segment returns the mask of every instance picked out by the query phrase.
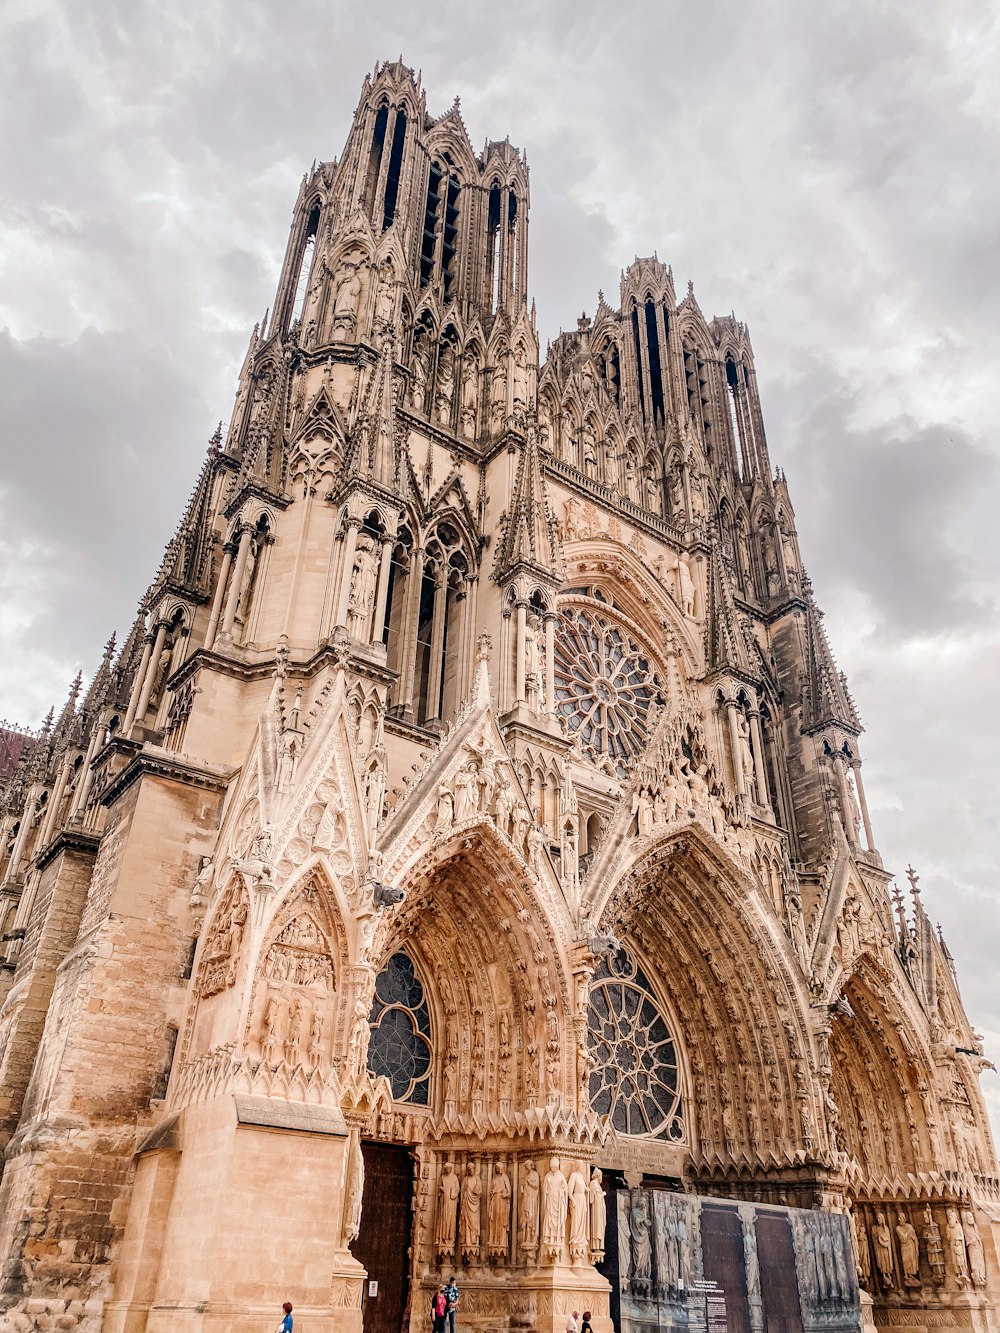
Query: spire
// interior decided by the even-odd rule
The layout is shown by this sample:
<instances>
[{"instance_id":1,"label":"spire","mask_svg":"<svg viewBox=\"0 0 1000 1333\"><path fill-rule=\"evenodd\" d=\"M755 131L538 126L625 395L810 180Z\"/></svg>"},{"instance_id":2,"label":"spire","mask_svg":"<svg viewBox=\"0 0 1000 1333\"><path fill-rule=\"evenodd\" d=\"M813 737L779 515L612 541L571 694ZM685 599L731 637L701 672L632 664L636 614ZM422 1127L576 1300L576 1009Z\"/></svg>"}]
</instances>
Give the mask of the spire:
<instances>
[{"instance_id":1,"label":"spire","mask_svg":"<svg viewBox=\"0 0 1000 1333\"><path fill-rule=\"evenodd\" d=\"M532 426L528 430L521 452L510 505L498 543L494 577L500 578L525 565L551 578L559 574L561 559L557 530L540 464L537 429Z\"/></svg>"},{"instance_id":2,"label":"spire","mask_svg":"<svg viewBox=\"0 0 1000 1333\"><path fill-rule=\"evenodd\" d=\"M822 622L823 613L815 606L810 579L803 576L803 586L806 602L806 675L802 728L808 731L833 723L856 735L863 729L846 684L846 678L837 668Z\"/></svg>"},{"instance_id":3,"label":"spire","mask_svg":"<svg viewBox=\"0 0 1000 1333\"><path fill-rule=\"evenodd\" d=\"M717 542L714 541L709 565L707 631L707 663L710 671L730 670L743 675L753 675L753 656L744 621L735 605L730 573Z\"/></svg>"}]
</instances>

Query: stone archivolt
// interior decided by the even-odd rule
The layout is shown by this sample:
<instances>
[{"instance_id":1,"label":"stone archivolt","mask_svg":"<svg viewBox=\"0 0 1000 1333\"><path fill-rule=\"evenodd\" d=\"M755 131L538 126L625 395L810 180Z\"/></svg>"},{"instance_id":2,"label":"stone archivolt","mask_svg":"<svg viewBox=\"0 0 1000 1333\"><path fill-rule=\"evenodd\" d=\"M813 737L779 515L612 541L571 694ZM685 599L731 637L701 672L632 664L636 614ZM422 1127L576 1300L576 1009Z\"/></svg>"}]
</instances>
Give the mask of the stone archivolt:
<instances>
[{"instance_id":1,"label":"stone archivolt","mask_svg":"<svg viewBox=\"0 0 1000 1333\"><path fill-rule=\"evenodd\" d=\"M632 1235L631 1297L671 1302L698 1267L691 1240L699 1195L814 1210L794 1236L810 1319L854 1303L836 1211L849 1213L858 1280L879 1326L987 1328L995 1317L1000 1183L977 1076L985 1060L912 872L907 907L875 849L857 744L861 723L830 649L801 558L787 484L769 464L748 331L732 317L708 321L655 257L624 272L617 310L604 298L540 359L527 289L527 165L507 141L473 152L457 109L433 119L413 72L393 61L368 78L344 154L303 180L273 316L252 335L227 436L216 433L188 508L126 641L23 752L0 804L0 902L6 962L0 994L0 1308L0 1332L38 1316L90 1330L244 1329L289 1292L315 1329L358 1329L376 1313L362 1298L367 1224L381 1223L376 1150L413 1155L408 1302L398 1320L419 1328L431 1289L460 1264L460 1324L487 1333L498 1321L560 1333L570 1311L590 1308L596 1333L609 1333L611 1303L601 1264L607 1217ZM671 1186L648 1203L643 1178Z\"/></svg>"}]
</instances>

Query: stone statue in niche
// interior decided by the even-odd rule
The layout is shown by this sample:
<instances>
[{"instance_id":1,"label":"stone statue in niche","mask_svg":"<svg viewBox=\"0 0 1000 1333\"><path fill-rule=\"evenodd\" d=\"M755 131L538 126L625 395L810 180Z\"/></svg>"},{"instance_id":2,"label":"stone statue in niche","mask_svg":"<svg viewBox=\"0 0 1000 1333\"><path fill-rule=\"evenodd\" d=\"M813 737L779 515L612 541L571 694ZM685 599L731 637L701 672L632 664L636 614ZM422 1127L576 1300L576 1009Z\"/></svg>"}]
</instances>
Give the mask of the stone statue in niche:
<instances>
[{"instance_id":1,"label":"stone statue in niche","mask_svg":"<svg viewBox=\"0 0 1000 1333\"><path fill-rule=\"evenodd\" d=\"M470 1159L467 1165L466 1174L461 1183L459 1221L459 1241L462 1260L466 1263L475 1262L479 1259L481 1214L482 1182L476 1162Z\"/></svg>"},{"instance_id":2,"label":"stone statue in niche","mask_svg":"<svg viewBox=\"0 0 1000 1333\"><path fill-rule=\"evenodd\" d=\"M607 1213L605 1195L602 1182L603 1179L601 1169L594 1167L588 1189L589 1201L589 1238L592 1262L597 1263L603 1261L604 1253Z\"/></svg>"},{"instance_id":3,"label":"stone statue in niche","mask_svg":"<svg viewBox=\"0 0 1000 1333\"><path fill-rule=\"evenodd\" d=\"M359 538L354 559L348 601L347 630L352 637L366 641L369 637L369 623L374 603L378 573L378 559L375 543L371 537L364 534Z\"/></svg>"},{"instance_id":4,"label":"stone statue in niche","mask_svg":"<svg viewBox=\"0 0 1000 1333\"><path fill-rule=\"evenodd\" d=\"M581 431L581 468L589 477L597 477L598 465L595 436L589 424L585 424Z\"/></svg>"},{"instance_id":5,"label":"stone statue in niche","mask_svg":"<svg viewBox=\"0 0 1000 1333\"><path fill-rule=\"evenodd\" d=\"M518 1208L518 1232L521 1253L533 1261L538 1252L540 1211L540 1179L534 1161L528 1159L524 1164L524 1172L520 1184Z\"/></svg>"},{"instance_id":6,"label":"stone statue in niche","mask_svg":"<svg viewBox=\"0 0 1000 1333\"><path fill-rule=\"evenodd\" d=\"M908 1288L920 1286L919 1269L919 1250L917 1234L912 1224L901 1210L897 1215L896 1234L899 1246L902 1273L904 1285Z\"/></svg>"},{"instance_id":7,"label":"stone statue in niche","mask_svg":"<svg viewBox=\"0 0 1000 1333\"><path fill-rule=\"evenodd\" d=\"M301 998L296 996L289 1007L288 1022L285 1039L284 1049L286 1062L293 1066L299 1062L305 1019L305 1011Z\"/></svg>"},{"instance_id":8,"label":"stone statue in niche","mask_svg":"<svg viewBox=\"0 0 1000 1333\"><path fill-rule=\"evenodd\" d=\"M509 1253L511 1198L512 1189L504 1157L499 1157L496 1162L490 1184L488 1208L487 1250L489 1259L497 1261L506 1261Z\"/></svg>"},{"instance_id":9,"label":"stone statue in niche","mask_svg":"<svg viewBox=\"0 0 1000 1333\"><path fill-rule=\"evenodd\" d=\"M528 371L524 349L519 345L515 354L513 377L513 395L515 404L524 407L528 401Z\"/></svg>"},{"instance_id":10,"label":"stone statue in niche","mask_svg":"<svg viewBox=\"0 0 1000 1333\"><path fill-rule=\"evenodd\" d=\"M281 1022L282 1012L281 1000L278 995L271 993L268 999L262 1022L260 1042L263 1059L268 1064L275 1064L277 1060L277 1051L281 1048L282 1040Z\"/></svg>"},{"instance_id":11,"label":"stone statue in niche","mask_svg":"<svg viewBox=\"0 0 1000 1333\"><path fill-rule=\"evenodd\" d=\"M550 1160L550 1168L544 1179L542 1194L542 1245L545 1257L549 1263L557 1263L561 1259L566 1237L568 1190L566 1178L560 1167L560 1159L554 1155Z\"/></svg>"},{"instance_id":12,"label":"stone statue in niche","mask_svg":"<svg viewBox=\"0 0 1000 1333\"><path fill-rule=\"evenodd\" d=\"M367 1064L367 1052L370 1039L369 1006L360 997L354 1004L354 1013L349 1041L348 1058L348 1067L352 1074L359 1077L364 1075Z\"/></svg>"},{"instance_id":13,"label":"stone statue in niche","mask_svg":"<svg viewBox=\"0 0 1000 1333\"><path fill-rule=\"evenodd\" d=\"M507 414L507 377L506 354L501 354L496 365L493 370L491 380L491 403L490 408L491 424L496 431L502 428Z\"/></svg>"},{"instance_id":14,"label":"stone statue in niche","mask_svg":"<svg viewBox=\"0 0 1000 1333\"><path fill-rule=\"evenodd\" d=\"M360 1232L365 1173L363 1156L357 1131L351 1133L348 1150L346 1203L345 1214L345 1241L349 1245L356 1239Z\"/></svg>"},{"instance_id":15,"label":"stone statue in niche","mask_svg":"<svg viewBox=\"0 0 1000 1333\"><path fill-rule=\"evenodd\" d=\"M437 383L435 402L437 418L441 424L447 425L450 421L455 388L455 351L447 344L441 351L438 364Z\"/></svg>"},{"instance_id":16,"label":"stone statue in niche","mask_svg":"<svg viewBox=\"0 0 1000 1333\"><path fill-rule=\"evenodd\" d=\"M460 1185L451 1162L446 1161L443 1165L438 1194L438 1209L435 1236L435 1253L442 1260L452 1258L454 1254L460 1191Z\"/></svg>"},{"instance_id":17,"label":"stone statue in niche","mask_svg":"<svg viewBox=\"0 0 1000 1333\"><path fill-rule=\"evenodd\" d=\"M848 1211L851 1236L860 1285L867 1290L871 1280L870 1261L867 1234L863 1221L859 1221L853 1208Z\"/></svg>"},{"instance_id":18,"label":"stone statue in niche","mask_svg":"<svg viewBox=\"0 0 1000 1333\"><path fill-rule=\"evenodd\" d=\"M511 829L511 823L514 807L515 799L511 784L504 769L500 768L497 774L497 787L494 811L494 818L497 829L509 836Z\"/></svg>"},{"instance_id":19,"label":"stone statue in niche","mask_svg":"<svg viewBox=\"0 0 1000 1333\"><path fill-rule=\"evenodd\" d=\"M391 326L393 321L395 302L395 294L396 284L391 262L386 260L381 267L375 305L375 315L376 323L385 326Z\"/></svg>"},{"instance_id":20,"label":"stone statue in niche","mask_svg":"<svg viewBox=\"0 0 1000 1333\"><path fill-rule=\"evenodd\" d=\"M968 1265L973 1284L978 1287L985 1287L987 1282L987 1273L984 1248L975 1220L974 1213L969 1207L962 1212L963 1224L963 1231L967 1253Z\"/></svg>"},{"instance_id":21,"label":"stone statue in niche","mask_svg":"<svg viewBox=\"0 0 1000 1333\"><path fill-rule=\"evenodd\" d=\"M429 355L423 341L415 341L409 390L411 404L418 413L423 410L426 398L426 388L430 371Z\"/></svg>"},{"instance_id":22,"label":"stone statue in niche","mask_svg":"<svg viewBox=\"0 0 1000 1333\"><path fill-rule=\"evenodd\" d=\"M310 1028L308 1050L309 1061L314 1067L318 1067L323 1061L325 1053L323 1014L317 1007L313 1013Z\"/></svg>"},{"instance_id":23,"label":"stone statue in niche","mask_svg":"<svg viewBox=\"0 0 1000 1333\"><path fill-rule=\"evenodd\" d=\"M587 1263L589 1259L590 1244L588 1211L589 1207L588 1186L580 1166L575 1164L568 1180L569 1230L569 1248L571 1263Z\"/></svg>"},{"instance_id":24,"label":"stone statue in niche","mask_svg":"<svg viewBox=\"0 0 1000 1333\"><path fill-rule=\"evenodd\" d=\"M463 436L468 440L475 439L478 409L479 389L479 367L475 354L469 350L463 359L462 395L461 400L461 423Z\"/></svg>"},{"instance_id":25,"label":"stone statue in niche","mask_svg":"<svg viewBox=\"0 0 1000 1333\"><path fill-rule=\"evenodd\" d=\"M880 1211L876 1214L875 1224L872 1228L872 1238L877 1266L882 1286L886 1290L895 1286L895 1279L894 1258L892 1248L891 1233L886 1221L884 1213Z\"/></svg>"},{"instance_id":26,"label":"stone statue in niche","mask_svg":"<svg viewBox=\"0 0 1000 1333\"><path fill-rule=\"evenodd\" d=\"M455 819L459 822L474 815L478 808L478 780L479 774L478 765L471 759L456 775L454 781L456 797Z\"/></svg>"},{"instance_id":27,"label":"stone statue in niche","mask_svg":"<svg viewBox=\"0 0 1000 1333\"><path fill-rule=\"evenodd\" d=\"M680 556L677 563L678 593L679 600L684 616L691 618L695 616L696 590L691 568L691 564L686 556Z\"/></svg>"},{"instance_id":28,"label":"stone statue in niche","mask_svg":"<svg viewBox=\"0 0 1000 1333\"><path fill-rule=\"evenodd\" d=\"M964 1287L968 1285L968 1264L964 1228L957 1211L954 1207L949 1207L947 1213L946 1234L956 1281L959 1287Z\"/></svg>"},{"instance_id":29,"label":"stone statue in niche","mask_svg":"<svg viewBox=\"0 0 1000 1333\"><path fill-rule=\"evenodd\" d=\"M355 252L348 258L339 274L335 290L333 308L333 327L335 332L339 332L348 337L352 336L355 330L357 321L356 316L361 293L361 257Z\"/></svg>"}]
</instances>

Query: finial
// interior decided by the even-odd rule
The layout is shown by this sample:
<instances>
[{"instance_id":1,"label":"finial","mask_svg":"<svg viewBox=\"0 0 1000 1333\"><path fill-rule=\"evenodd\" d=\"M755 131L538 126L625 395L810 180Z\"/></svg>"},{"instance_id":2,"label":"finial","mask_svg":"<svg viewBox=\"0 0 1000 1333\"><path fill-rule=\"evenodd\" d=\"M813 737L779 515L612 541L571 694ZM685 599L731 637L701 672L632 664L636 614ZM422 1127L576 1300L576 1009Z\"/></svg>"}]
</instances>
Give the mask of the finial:
<instances>
[{"instance_id":1,"label":"finial","mask_svg":"<svg viewBox=\"0 0 1000 1333\"><path fill-rule=\"evenodd\" d=\"M689 279L687 286L687 292L689 297L693 299L694 295L694 287L693 280Z\"/></svg>"},{"instance_id":2,"label":"finial","mask_svg":"<svg viewBox=\"0 0 1000 1333\"><path fill-rule=\"evenodd\" d=\"M476 662L488 662L490 653L492 649L492 637L488 632L484 631L478 637L476 642L477 647Z\"/></svg>"},{"instance_id":3,"label":"finial","mask_svg":"<svg viewBox=\"0 0 1000 1333\"><path fill-rule=\"evenodd\" d=\"M920 877L915 872L911 864L907 864L906 873L910 886L911 892L915 898L919 898L920 894L918 887Z\"/></svg>"},{"instance_id":4,"label":"finial","mask_svg":"<svg viewBox=\"0 0 1000 1333\"><path fill-rule=\"evenodd\" d=\"M461 101L460 96L456 95L453 102L453 110L460 113Z\"/></svg>"},{"instance_id":5,"label":"finial","mask_svg":"<svg viewBox=\"0 0 1000 1333\"><path fill-rule=\"evenodd\" d=\"M209 440L209 453L216 453L220 451L222 440L222 421L220 419L214 432Z\"/></svg>"}]
</instances>

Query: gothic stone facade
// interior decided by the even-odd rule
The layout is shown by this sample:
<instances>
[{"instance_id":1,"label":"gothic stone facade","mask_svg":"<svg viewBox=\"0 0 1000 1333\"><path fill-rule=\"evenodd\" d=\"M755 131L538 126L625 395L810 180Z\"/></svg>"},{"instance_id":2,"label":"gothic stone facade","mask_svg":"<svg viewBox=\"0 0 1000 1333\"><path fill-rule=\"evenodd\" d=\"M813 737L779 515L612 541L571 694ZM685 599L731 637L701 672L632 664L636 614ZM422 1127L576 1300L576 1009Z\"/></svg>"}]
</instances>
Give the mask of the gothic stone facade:
<instances>
[{"instance_id":1,"label":"gothic stone facade","mask_svg":"<svg viewBox=\"0 0 1000 1333\"><path fill-rule=\"evenodd\" d=\"M709 320L655 257L629 266L617 296L540 354L527 289L529 187L525 158L505 140L473 151L457 106L435 119L412 70L391 62L367 78L343 155L303 179L273 311L251 338L228 431L218 433L132 633L26 751L4 790L0 892L4 966L0 1028L0 1328L265 1331L288 1295L311 1332L380 1327L359 1254L393 1191L363 1187L381 1140L412 1160L412 1211L399 1241L401 1321L422 1328L431 1287L460 1265L463 1330L529 1327L560 1333L568 1308L591 1308L597 1333L610 1333L598 1176L631 1188L658 1182L694 1194L849 1213L868 1321L910 1329L999 1327L998 1168L977 1080L983 1057L960 1000L951 958L920 904L891 889L865 805L855 706L834 661L803 565L787 483L769 462L748 328L730 317Z\"/></svg>"}]
</instances>

